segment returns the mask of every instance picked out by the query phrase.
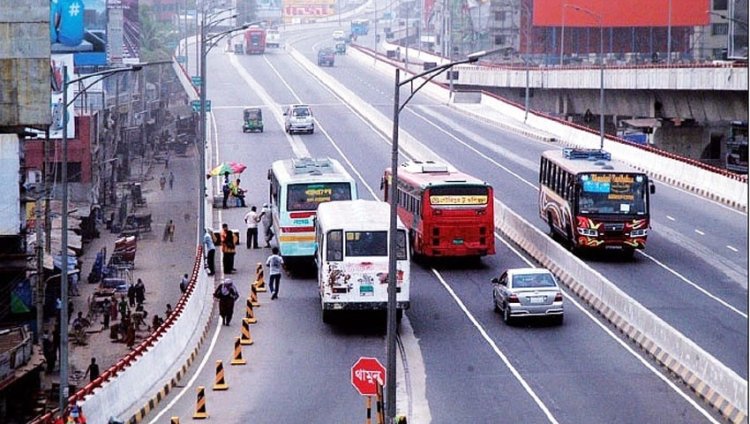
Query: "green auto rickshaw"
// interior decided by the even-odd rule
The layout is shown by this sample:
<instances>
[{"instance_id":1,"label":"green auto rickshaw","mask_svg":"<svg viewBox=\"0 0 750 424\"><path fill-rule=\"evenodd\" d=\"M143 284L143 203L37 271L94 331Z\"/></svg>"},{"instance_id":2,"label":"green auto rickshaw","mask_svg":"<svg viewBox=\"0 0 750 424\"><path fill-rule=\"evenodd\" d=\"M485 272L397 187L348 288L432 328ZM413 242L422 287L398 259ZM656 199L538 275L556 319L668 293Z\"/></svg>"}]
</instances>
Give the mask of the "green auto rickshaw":
<instances>
[{"instance_id":1,"label":"green auto rickshaw","mask_svg":"<svg viewBox=\"0 0 750 424\"><path fill-rule=\"evenodd\" d=\"M244 109L243 114L243 133L248 131L253 132L258 131L263 133L263 121L261 108L254 107Z\"/></svg>"}]
</instances>

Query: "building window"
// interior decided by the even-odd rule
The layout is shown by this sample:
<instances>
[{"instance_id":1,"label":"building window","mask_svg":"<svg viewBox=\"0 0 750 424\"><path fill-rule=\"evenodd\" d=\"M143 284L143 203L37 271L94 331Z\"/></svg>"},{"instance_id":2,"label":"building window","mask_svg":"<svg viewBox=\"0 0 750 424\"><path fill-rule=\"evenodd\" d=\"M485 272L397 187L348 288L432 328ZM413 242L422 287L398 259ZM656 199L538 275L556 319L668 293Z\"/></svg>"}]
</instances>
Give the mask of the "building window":
<instances>
[{"instance_id":1,"label":"building window","mask_svg":"<svg viewBox=\"0 0 750 424\"><path fill-rule=\"evenodd\" d=\"M507 40L505 35L495 35L494 40L494 44L497 45L502 46L506 45Z\"/></svg>"},{"instance_id":2,"label":"building window","mask_svg":"<svg viewBox=\"0 0 750 424\"><path fill-rule=\"evenodd\" d=\"M726 0L713 0L713 10L718 11L724 11L728 9L728 1Z\"/></svg>"},{"instance_id":3,"label":"building window","mask_svg":"<svg viewBox=\"0 0 750 424\"><path fill-rule=\"evenodd\" d=\"M711 34L714 35L727 35L728 33L728 24L726 23L715 23L711 25Z\"/></svg>"},{"instance_id":4,"label":"building window","mask_svg":"<svg viewBox=\"0 0 750 424\"><path fill-rule=\"evenodd\" d=\"M504 11L498 11L496 12L495 13L495 21L496 21L500 22L505 21L506 16L506 12Z\"/></svg>"}]
</instances>

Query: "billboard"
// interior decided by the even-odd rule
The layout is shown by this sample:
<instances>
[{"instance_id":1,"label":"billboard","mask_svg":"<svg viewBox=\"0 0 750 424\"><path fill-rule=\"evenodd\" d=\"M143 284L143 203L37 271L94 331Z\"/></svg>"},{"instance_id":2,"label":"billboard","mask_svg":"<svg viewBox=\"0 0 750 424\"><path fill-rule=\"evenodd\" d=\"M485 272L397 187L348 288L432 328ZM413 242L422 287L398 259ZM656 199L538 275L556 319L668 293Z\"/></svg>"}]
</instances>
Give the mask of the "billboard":
<instances>
[{"instance_id":1,"label":"billboard","mask_svg":"<svg viewBox=\"0 0 750 424\"><path fill-rule=\"evenodd\" d=\"M709 0L631 0L627 1L599 0L534 0L533 7L533 25L537 26L568 27L598 27L600 18L604 27L649 27L704 26L709 24L709 17L707 12L710 8ZM671 4L671 19L669 13Z\"/></svg>"},{"instance_id":2,"label":"billboard","mask_svg":"<svg viewBox=\"0 0 750 424\"><path fill-rule=\"evenodd\" d=\"M50 64L52 76L50 109L52 118L48 136L52 139L58 139L62 138L63 124L63 114L67 112L67 137L70 139L75 138L74 113L74 106L72 100L74 96L74 84L67 86L67 96L69 105L66 109L63 104L63 82L68 81L75 78L74 73L74 63L73 54L56 54L50 56ZM63 65L67 66L67 75L63 75Z\"/></svg>"},{"instance_id":3,"label":"billboard","mask_svg":"<svg viewBox=\"0 0 750 424\"><path fill-rule=\"evenodd\" d=\"M108 43L107 48L107 53L108 59L111 64L130 63L139 63L140 37L140 23L138 13L139 0L107 0L107 15L108 19L107 30Z\"/></svg>"}]
</instances>

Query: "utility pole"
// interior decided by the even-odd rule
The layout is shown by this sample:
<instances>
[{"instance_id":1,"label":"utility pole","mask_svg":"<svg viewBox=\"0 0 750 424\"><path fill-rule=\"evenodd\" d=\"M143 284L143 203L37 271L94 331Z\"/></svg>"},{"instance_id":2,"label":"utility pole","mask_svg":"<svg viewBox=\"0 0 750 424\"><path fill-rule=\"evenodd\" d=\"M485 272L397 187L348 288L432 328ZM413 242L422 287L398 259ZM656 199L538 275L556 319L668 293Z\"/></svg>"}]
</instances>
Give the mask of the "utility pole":
<instances>
[{"instance_id":1,"label":"utility pole","mask_svg":"<svg viewBox=\"0 0 750 424\"><path fill-rule=\"evenodd\" d=\"M42 242L43 230L43 213L42 209L43 205L43 198L47 196L45 192L37 198L35 205L35 220L36 242L35 250L36 254L36 266L37 270L35 287L36 311L36 322L35 343L40 344L40 334L42 333L43 321L44 290L43 265L43 259L44 251Z\"/></svg>"},{"instance_id":2,"label":"utility pole","mask_svg":"<svg viewBox=\"0 0 750 424\"><path fill-rule=\"evenodd\" d=\"M44 208L44 228L45 232L44 243L45 241L44 248L46 253L50 254L51 250L51 232L50 209L51 182L52 174L49 169L51 143L49 137L49 127L45 131L45 137L43 149L44 161L42 170L43 174L45 203Z\"/></svg>"}]
</instances>

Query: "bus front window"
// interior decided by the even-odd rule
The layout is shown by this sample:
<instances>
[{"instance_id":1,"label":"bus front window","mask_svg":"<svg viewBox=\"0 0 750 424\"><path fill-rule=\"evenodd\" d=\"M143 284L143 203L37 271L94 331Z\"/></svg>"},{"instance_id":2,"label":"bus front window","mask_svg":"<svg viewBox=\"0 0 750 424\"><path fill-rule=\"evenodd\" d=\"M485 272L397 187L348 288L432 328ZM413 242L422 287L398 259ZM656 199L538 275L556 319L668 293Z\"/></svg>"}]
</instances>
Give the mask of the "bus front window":
<instances>
[{"instance_id":1,"label":"bus front window","mask_svg":"<svg viewBox=\"0 0 750 424\"><path fill-rule=\"evenodd\" d=\"M585 215L590 214L617 215L647 215L647 196L648 184L645 176L629 174L583 174L580 180L577 205L578 213Z\"/></svg>"}]
</instances>

